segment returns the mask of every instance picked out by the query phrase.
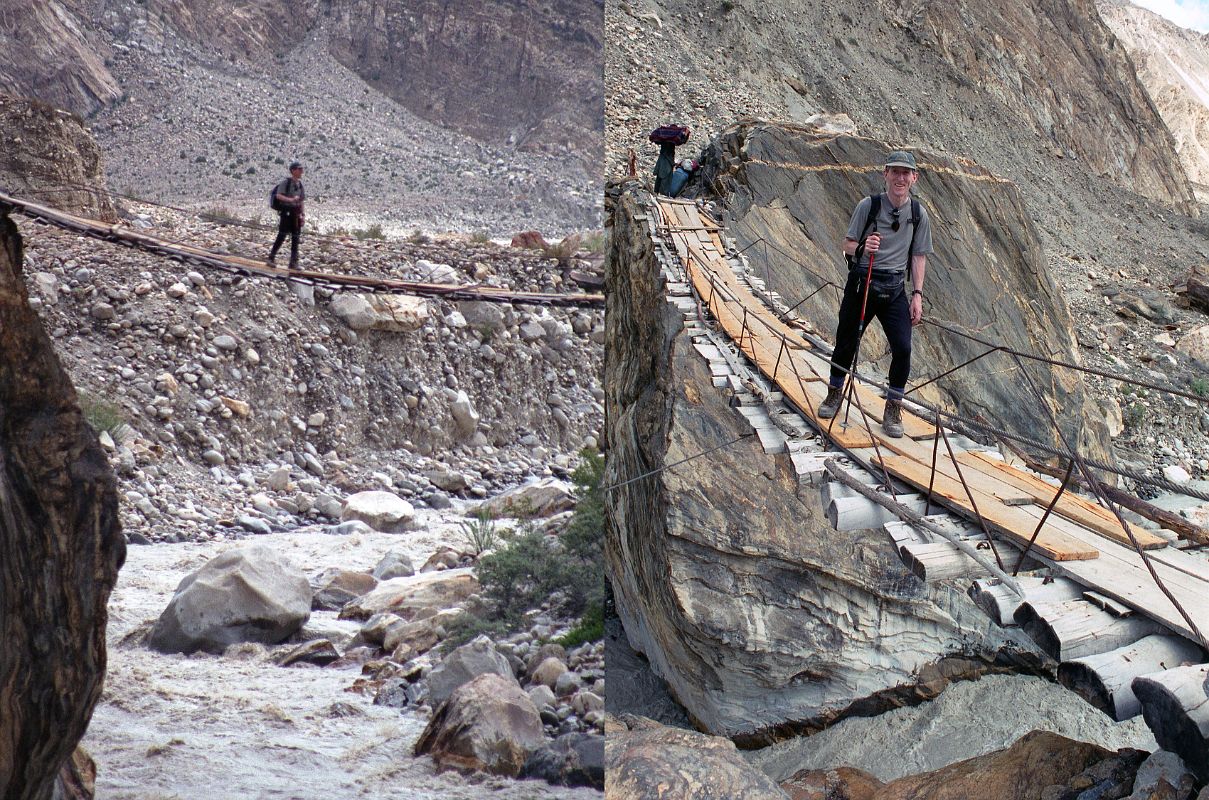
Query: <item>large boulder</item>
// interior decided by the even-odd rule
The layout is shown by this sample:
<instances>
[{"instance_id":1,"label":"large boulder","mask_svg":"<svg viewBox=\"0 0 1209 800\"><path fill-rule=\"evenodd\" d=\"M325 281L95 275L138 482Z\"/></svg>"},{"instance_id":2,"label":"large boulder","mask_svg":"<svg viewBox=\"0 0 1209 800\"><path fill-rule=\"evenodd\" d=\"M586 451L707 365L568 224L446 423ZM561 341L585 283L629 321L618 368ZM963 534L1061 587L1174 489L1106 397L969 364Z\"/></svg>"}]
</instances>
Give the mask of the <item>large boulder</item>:
<instances>
[{"instance_id":1,"label":"large boulder","mask_svg":"<svg viewBox=\"0 0 1209 800\"><path fill-rule=\"evenodd\" d=\"M518 777L542 779L551 784L571 787L580 785L604 790L604 736L582 733L568 733L546 743L531 754Z\"/></svg>"},{"instance_id":2,"label":"large boulder","mask_svg":"<svg viewBox=\"0 0 1209 800\"><path fill-rule=\"evenodd\" d=\"M348 327L357 330L381 330L399 332L415 331L422 327L429 317L427 303L423 298L401 295L354 294L345 292L338 294L329 305L330 310L343 320Z\"/></svg>"},{"instance_id":3,"label":"large boulder","mask_svg":"<svg viewBox=\"0 0 1209 800\"><path fill-rule=\"evenodd\" d=\"M515 683L516 679L507 659L495 649L493 642L488 637L480 635L470 642L456 649L431 671L427 679L432 707L437 708L449 698L457 688L484 674L495 674Z\"/></svg>"},{"instance_id":4,"label":"large boulder","mask_svg":"<svg viewBox=\"0 0 1209 800\"><path fill-rule=\"evenodd\" d=\"M936 696L950 681L1034 661L1035 646L1017 630L994 627L958 585L924 583L908 571L884 531L835 531L813 493L801 491L789 456L765 454L745 420L730 407L728 395L713 388L711 370L682 329L682 313L667 303L644 209L633 195L620 197L611 240L605 375L608 455L603 483L619 487L606 495L606 561L625 634L702 729L722 735L747 737L742 744L763 744L786 733L828 723L857 708L863 713ZM680 465L639 480L631 480L678 461Z\"/></svg>"},{"instance_id":5,"label":"large boulder","mask_svg":"<svg viewBox=\"0 0 1209 800\"><path fill-rule=\"evenodd\" d=\"M356 493L347 498L341 513L341 521L357 520L365 523L375 530L390 533L404 532L413 529L415 522L415 511L411 503L389 492L377 490Z\"/></svg>"},{"instance_id":6,"label":"large boulder","mask_svg":"<svg viewBox=\"0 0 1209 800\"><path fill-rule=\"evenodd\" d=\"M1030 800L1042 796L1042 789L1066 786L1075 791L1044 796L1065 797L1119 797L1123 795L1107 791L1110 787L1121 788L1120 769L1094 769L1104 762L1126 761L1135 770L1144 754L1139 751L1124 751L1118 754L1093 744L1072 740L1051 732L1033 731L1008 748L956 763L936 771L904 778L888 783L874 795L875 800L912 800L925 797L931 800L965 800L976 797L1000 800ZM1095 786L1100 790L1093 795L1080 795L1079 791L1094 786L1087 778L1104 771L1104 786Z\"/></svg>"},{"instance_id":7,"label":"large boulder","mask_svg":"<svg viewBox=\"0 0 1209 800\"><path fill-rule=\"evenodd\" d=\"M312 577L310 584L313 591L312 610L339 610L348 602L366 594L377 586L378 580L368 573L346 570L336 567L331 567Z\"/></svg>"},{"instance_id":8,"label":"large boulder","mask_svg":"<svg viewBox=\"0 0 1209 800\"><path fill-rule=\"evenodd\" d=\"M471 568L460 568L396 578L380 582L374 590L345 605L339 616L343 619L367 620L376 613L389 612L397 615L406 621L414 619L421 610L428 609L439 611L454 607L478 591L480 587Z\"/></svg>"},{"instance_id":9,"label":"large boulder","mask_svg":"<svg viewBox=\"0 0 1209 800\"><path fill-rule=\"evenodd\" d=\"M219 653L228 645L239 642L279 643L294 633L307 621L311 610L312 590L304 574L280 553L265 545L250 545L222 553L182 580L173 597L155 624L148 639L149 645L162 652L191 653L201 649Z\"/></svg>"},{"instance_id":10,"label":"large boulder","mask_svg":"<svg viewBox=\"0 0 1209 800\"><path fill-rule=\"evenodd\" d=\"M436 712L415 745L415 755L431 754L439 770L453 769L463 772L479 771L514 777L519 773L531 754L544 743L542 723L537 709L515 681L495 674L484 674L458 688Z\"/></svg>"},{"instance_id":11,"label":"large boulder","mask_svg":"<svg viewBox=\"0 0 1209 800\"><path fill-rule=\"evenodd\" d=\"M480 512L485 512L494 517L507 517L525 514L541 517L547 517L565 511L574 509L576 502L569 485L565 482L554 478L544 478L535 482L510 489L482 503L479 507Z\"/></svg>"},{"instance_id":12,"label":"large boulder","mask_svg":"<svg viewBox=\"0 0 1209 800\"><path fill-rule=\"evenodd\" d=\"M606 716L605 768L609 778L609 800L663 800L670 797L679 800L711 800L716 797L731 800L787 800L787 795L767 776L747 763L730 740L683 729L664 726L649 719L627 714L620 717Z\"/></svg>"}]
</instances>

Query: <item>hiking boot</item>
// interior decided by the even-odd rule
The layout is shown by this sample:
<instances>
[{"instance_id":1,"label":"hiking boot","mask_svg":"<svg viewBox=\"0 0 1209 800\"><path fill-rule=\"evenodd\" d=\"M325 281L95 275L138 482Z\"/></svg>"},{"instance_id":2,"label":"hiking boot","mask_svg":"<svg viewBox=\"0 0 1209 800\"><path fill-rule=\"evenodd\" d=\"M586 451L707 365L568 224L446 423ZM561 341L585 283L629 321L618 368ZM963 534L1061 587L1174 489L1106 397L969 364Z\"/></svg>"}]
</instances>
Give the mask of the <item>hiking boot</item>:
<instances>
[{"instance_id":1,"label":"hiking boot","mask_svg":"<svg viewBox=\"0 0 1209 800\"><path fill-rule=\"evenodd\" d=\"M894 438L901 438L904 432L902 421L902 405L901 401L893 400L887 400L884 407L883 416L882 427L887 436Z\"/></svg>"},{"instance_id":2,"label":"hiking boot","mask_svg":"<svg viewBox=\"0 0 1209 800\"><path fill-rule=\"evenodd\" d=\"M276 265L276 254L270 254L266 260L268 264L272 265Z\"/></svg>"},{"instance_id":3,"label":"hiking boot","mask_svg":"<svg viewBox=\"0 0 1209 800\"><path fill-rule=\"evenodd\" d=\"M829 386L827 396L819 407L817 413L817 417L821 419L829 419L834 417L837 413L841 404L843 396L843 386L839 387Z\"/></svg>"}]
</instances>

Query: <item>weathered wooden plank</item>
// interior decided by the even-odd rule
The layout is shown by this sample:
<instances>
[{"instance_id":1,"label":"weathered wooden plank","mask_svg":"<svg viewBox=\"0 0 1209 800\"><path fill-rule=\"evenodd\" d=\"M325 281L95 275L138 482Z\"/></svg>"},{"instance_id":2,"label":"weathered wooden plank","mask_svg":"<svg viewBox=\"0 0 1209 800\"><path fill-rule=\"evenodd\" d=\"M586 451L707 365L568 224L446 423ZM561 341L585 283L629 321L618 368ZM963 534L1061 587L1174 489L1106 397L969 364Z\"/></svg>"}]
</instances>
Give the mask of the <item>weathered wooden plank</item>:
<instances>
[{"instance_id":1,"label":"weathered wooden plank","mask_svg":"<svg viewBox=\"0 0 1209 800\"><path fill-rule=\"evenodd\" d=\"M934 500L947 507L953 508L968 516L974 516L974 506L961 483L938 471L933 482L930 468L906 456L884 456L880 461L892 475L925 490L932 481ZM997 498L971 487L971 493L978 509L989 528L1023 545L1027 544L1036 526L1035 522L1018 507L1005 505ZM1097 558L1098 551L1079 540L1046 527L1038 537L1033 550L1057 561Z\"/></svg>"},{"instance_id":2,"label":"weathered wooden plank","mask_svg":"<svg viewBox=\"0 0 1209 800\"><path fill-rule=\"evenodd\" d=\"M831 526L839 531L868 529L880 527L886 523L897 518L894 513L862 496L835 498L827 507L826 513ZM894 498L913 512L922 514L924 509L923 499L916 495L907 495Z\"/></svg>"},{"instance_id":3,"label":"weathered wooden plank","mask_svg":"<svg viewBox=\"0 0 1209 800\"><path fill-rule=\"evenodd\" d=\"M1104 653L1080 658L1059 664L1058 679L1060 683L1078 694L1090 704L1120 722L1141 714L1141 705L1133 691L1131 684L1134 678L1174 668L1186 663L1199 661L1202 657L1200 648L1185 638L1166 634L1158 634L1145 637L1129 645Z\"/></svg>"},{"instance_id":4,"label":"weathered wooden plank","mask_svg":"<svg viewBox=\"0 0 1209 800\"><path fill-rule=\"evenodd\" d=\"M880 391L857 382L856 389L860 406L853 400L853 406L862 408L880 424L885 401ZM905 436L914 439L931 439L935 434L935 426L904 407L902 417ZM829 380L830 372L829 360L820 353L812 352L807 360L815 374L822 380Z\"/></svg>"},{"instance_id":5,"label":"weathered wooden plank","mask_svg":"<svg viewBox=\"0 0 1209 800\"><path fill-rule=\"evenodd\" d=\"M1161 632L1160 627L1150 619L1139 616L1120 618L1081 599L1052 603L1024 602L1015 614L1016 621L1041 649L1057 661L1065 661L1106 652L1129 645L1144 637Z\"/></svg>"},{"instance_id":6,"label":"weathered wooden plank","mask_svg":"<svg viewBox=\"0 0 1209 800\"><path fill-rule=\"evenodd\" d=\"M983 453L969 452L958 455L958 461L963 465L1008 484L1034 498L1039 505L1046 506L1052 501L1058 489L1042 480ZM1109 511L1069 492L1064 492L1053 512L1118 542L1128 543L1128 538L1116 517ZM1159 549L1168 545L1165 540L1135 526L1135 536L1144 549Z\"/></svg>"}]
</instances>

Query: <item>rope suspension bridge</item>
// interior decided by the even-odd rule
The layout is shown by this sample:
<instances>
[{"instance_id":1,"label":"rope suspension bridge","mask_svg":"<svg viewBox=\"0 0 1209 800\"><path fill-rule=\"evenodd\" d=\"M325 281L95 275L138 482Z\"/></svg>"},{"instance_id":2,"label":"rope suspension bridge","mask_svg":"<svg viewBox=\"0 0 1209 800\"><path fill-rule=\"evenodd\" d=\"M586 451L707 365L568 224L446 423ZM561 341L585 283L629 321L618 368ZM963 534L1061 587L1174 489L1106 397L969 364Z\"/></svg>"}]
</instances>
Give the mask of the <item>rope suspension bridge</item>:
<instances>
[{"instance_id":1,"label":"rope suspension bridge","mask_svg":"<svg viewBox=\"0 0 1209 800\"><path fill-rule=\"evenodd\" d=\"M667 300L682 311L695 348L710 363L714 386L731 392L767 453L787 453L802 486L817 486L830 523L839 530L883 527L905 564L924 581L969 579L971 597L998 625L1019 627L1059 664L1059 680L1118 721L1144 713L1160 745L1179 754L1204 780L1209 774L1209 699L1204 688L1209 666L1209 532L1174 514L1160 515L1166 535L1132 526L1120 509L1122 501L1148 513L1158 510L1103 484L1090 470L1112 471L1156 487L1209 500L1205 493L1082 457L1065 435L1023 363L1031 359L1133 383L1137 381L1007 348L940 322L929 323L947 335L966 336L987 349L973 361L993 355L1010 358L1055 432L1060 446L1051 446L923 402L910 390L903 416L904 437L891 439L880 430L880 391L888 388L868 375L853 371L847 411L821 420L816 411L826 395L831 347L759 278L716 221L692 202L640 196L640 206L666 282ZM1066 465L1058 482L1043 476L1042 464L1014 465L981 440L995 439L1019 453L1021 446L1056 456ZM1205 398L1148 384L1141 384L1204 404ZM1092 492L1089 498L1072 491L1077 482ZM836 285L814 272L821 289Z\"/></svg>"},{"instance_id":2,"label":"rope suspension bridge","mask_svg":"<svg viewBox=\"0 0 1209 800\"><path fill-rule=\"evenodd\" d=\"M216 252L150 235L121 224L114 224L75 215L41 203L0 192L0 213L17 213L39 223L56 227L83 236L145 251L189 265L222 270L242 276L282 280L332 289L387 294L407 294L423 297L519 304L572 307L604 307L604 295L587 293L548 293L516 291L477 284L445 284L389 278L278 268L266 262L236 255Z\"/></svg>"}]
</instances>

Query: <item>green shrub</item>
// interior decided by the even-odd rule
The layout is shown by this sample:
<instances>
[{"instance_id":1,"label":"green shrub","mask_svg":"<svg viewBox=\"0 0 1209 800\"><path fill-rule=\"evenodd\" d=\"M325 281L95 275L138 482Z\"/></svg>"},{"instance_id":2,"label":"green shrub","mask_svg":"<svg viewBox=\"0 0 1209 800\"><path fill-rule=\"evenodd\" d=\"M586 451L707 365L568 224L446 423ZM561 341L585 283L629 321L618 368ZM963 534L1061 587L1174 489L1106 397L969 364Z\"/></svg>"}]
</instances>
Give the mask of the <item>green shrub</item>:
<instances>
[{"instance_id":1,"label":"green shrub","mask_svg":"<svg viewBox=\"0 0 1209 800\"><path fill-rule=\"evenodd\" d=\"M606 234L602 231L592 231L584 236L580 245L581 249L594 254L598 254L603 252L606 246L607 240Z\"/></svg>"},{"instance_id":2,"label":"green shrub","mask_svg":"<svg viewBox=\"0 0 1209 800\"><path fill-rule=\"evenodd\" d=\"M494 547L498 539L495 520L489 511L479 508L473 515L473 520L464 520L459 522L462 531L476 558Z\"/></svg>"},{"instance_id":3,"label":"green shrub","mask_svg":"<svg viewBox=\"0 0 1209 800\"><path fill-rule=\"evenodd\" d=\"M602 617L605 588L603 553L604 516L603 493L600 486L604 465L603 458L593 450L584 450L580 466L571 474L576 487L577 507L567 527L558 537L549 537L531 520L523 521L518 532L509 539L501 531L500 538L507 539L497 550L482 556L476 564L475 570L493 621L499 621L508 630L516 630L522 624L526 613L551 600L554 613L583 617L573 634L599 639L594 620Z\"/></svg>"},{"instance_id":4,"label":"green shrub","mask_svg":"<svg viewBox=\"0 0 1209 800\"><path fill-rule=\"evenodd\" d=\"M87 422L97 433L106 432L117 442L122 435L128 428L125 416L121 408L116 405L85 393L81 392L78 399L80 408Z\"/></svg>"},{"instance_id":5,"label":"green shrub","mask_svg":"<svg viewBox=\"0 0 1209 800\"><path fill-rule=\"evenodd\" d=\"M586 608L577 626L556 641L565 648L571 648L587 642L593 642L602 639L604 635L604 610L603 603L593 603Z\"/></svg>"},{"instance_id":6,"label":"green shrub","mask_svg":"<svg viewBox=\"0 0 1209 800\"><path fill-rule=\"evenodd\" d=\"M1199 376L1191 380L1191 389L1197 396L1202 397L1209 396L1209 379Z\"/></svg>"},{"instance_id":7,"label":"green shrub","mask_svg":"<svg viewBox=\"0 0 1209 800\"><path fill-rule=\"evenodd\" d=\"M489 242L491 238L489 233L485 231L476 231L470 235L471 241L475 243L482 244Z\"/></svg>"},{"instance_id":8,"label":"green shrub","mask_svg":"<svg viewBox=\"0 0 1209 800\"><path fill-rule=\"evenodd\" d=\"M1124 413L1124 421L1127 427L1134 428L1138 427L1145 418L1146 413L1146 409L1144 405L1138 402L1134 402L1129 405Z\"/></svg>"}]
</instances>

